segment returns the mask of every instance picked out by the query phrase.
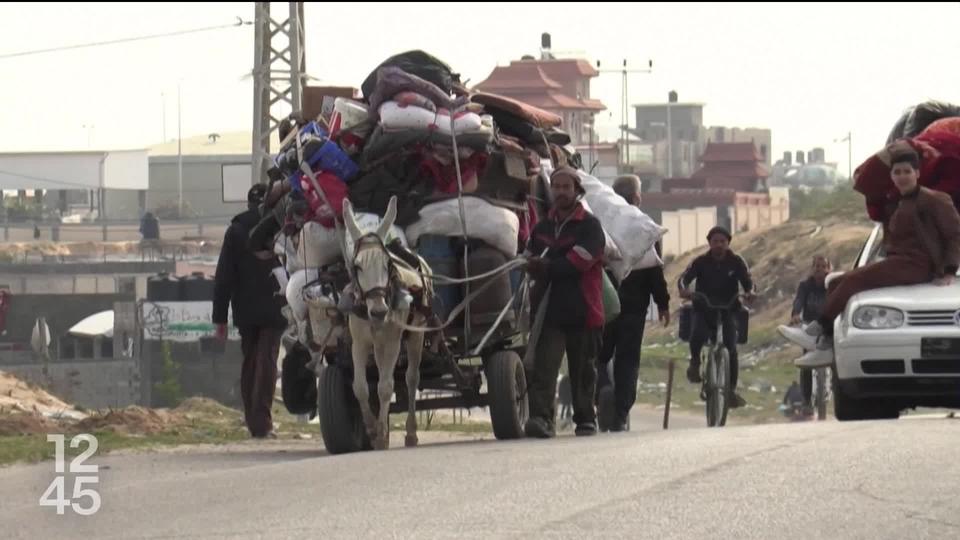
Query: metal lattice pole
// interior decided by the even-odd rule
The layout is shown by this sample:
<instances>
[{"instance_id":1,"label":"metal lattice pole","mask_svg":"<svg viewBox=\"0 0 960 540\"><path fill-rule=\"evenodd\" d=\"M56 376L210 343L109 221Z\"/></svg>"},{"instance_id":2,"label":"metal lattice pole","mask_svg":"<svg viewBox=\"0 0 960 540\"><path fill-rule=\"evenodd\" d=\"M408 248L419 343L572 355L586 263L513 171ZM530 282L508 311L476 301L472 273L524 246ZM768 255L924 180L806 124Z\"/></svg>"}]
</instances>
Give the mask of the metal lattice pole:
<instances>
[{"instance_id":1,"label":"metal lattice pole","mask_svg":"<svg viewBox=\"0 0 960 540\"><path fill-rule=\"evenodd\" d=\"M306 73L304 38L304 10L302 2L289 2L289 17L283 20L271 18L270 2L255 2L255 53L253 73L254 87L254 102L252 146L252 171L254 183L265 181L266 171L270 165L270 141L272 133L278 129L281 119L291 112L302 110L302 91ZM288 109L281 114L271 114L278 103L286 104Z\"/></svg>"}]
</instances>

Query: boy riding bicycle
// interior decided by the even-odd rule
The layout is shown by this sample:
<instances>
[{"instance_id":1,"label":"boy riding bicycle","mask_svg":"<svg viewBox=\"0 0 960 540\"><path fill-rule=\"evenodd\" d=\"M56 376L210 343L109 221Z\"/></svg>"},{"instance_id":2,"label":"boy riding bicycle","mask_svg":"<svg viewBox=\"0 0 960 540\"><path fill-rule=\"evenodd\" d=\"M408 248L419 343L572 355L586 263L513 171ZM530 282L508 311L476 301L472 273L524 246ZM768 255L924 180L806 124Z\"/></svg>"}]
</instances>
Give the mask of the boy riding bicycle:
<instances>
[{"instance_id":1,"label":"boy riding bicycle","mask_svg":"<svg viewBox=\"0 0 960 540\"><path fill-rule=\"evenodd\" d=\"M731 305L731 310L720 310L723 332L723 343L729 352L731 377L730 382L731 393L730 400L731 409L741 407L747 403L736 391L739 367L737 353L737 343L738 329L735 315L742 307L736 298L742 285L747 301L753 298L754 285L746 262L729 248L732 236L727 229L717 226L710 230L707 237L710 247L709 251L695 259L680 277L678 285L681 299L693 299L694 314L690 342L691 362L686 374L690 383L701 383L700 365L702 345L716 332L715 323L718 314L702 300L695 298L694 293L687 288L696 279L696 292L708 297L710 305Z\"/></svg>"}]
</instances>

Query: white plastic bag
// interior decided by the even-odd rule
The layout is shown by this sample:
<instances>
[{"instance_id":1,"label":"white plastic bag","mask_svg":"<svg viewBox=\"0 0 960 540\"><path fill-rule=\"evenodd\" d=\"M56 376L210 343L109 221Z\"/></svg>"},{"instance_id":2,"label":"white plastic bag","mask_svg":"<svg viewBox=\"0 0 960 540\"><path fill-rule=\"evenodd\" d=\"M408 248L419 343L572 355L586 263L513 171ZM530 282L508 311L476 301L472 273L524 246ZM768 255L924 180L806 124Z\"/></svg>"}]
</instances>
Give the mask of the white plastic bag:
<instances>
[{"instance_id":1,"label":"white plastic bag","mask_svg":"<svg viewBox=\"0 0 960 540\"><path fill-rule=\"evenodd\" d=\"M315 222L306 222L301 231L299 245L297 249L297 257L300 263L299 268L316 268L330 264L341 259L341 253L335 229L328 229Z\"/></svg>"},{"instance_id":2,"label":"white plastic bag","mask_svg":"<svg viewBox=\"0 0 960 540\"><path fill-rule=\"evenodd\" d=\"M318 269L313 268L309 269L302 269L295 272L290 276L287 286L286 293L287 302L298 325L307 320L308 306L304 299L303 290L306 284L315 280L318 278Z\"/></svg>"},{"instance_id":3,"label":"white plastic bag","mask_svg":"<svg viewBox=\"0 0 960 540\"><path fill-rule=\"evenodd\" d=\"M464 197L466 228L469 238L479 239L503 253L511 259L517 255L519 228L519 219L515 212L508 209L496 206L480 198L474 197ZM422 235L433 235L459 237L463 236L458 199L451 199L424 206L420 212L420 219L406 228L407 239L415 246Z\"/></svg>"},{"instance_id":4,"label":"white plastic bag","mask_svg":"<svg viewBox=\"0 0 960 540\"><path fill-rule=\"evenodd\" d=\"M605 242L604 253L604 257L611 267L613 262L621 261L623 257L617 245L606 230L604 227ZM588 203L582 199L581 203L588 212L595 215Z\"/></svg>"}]
</instances>

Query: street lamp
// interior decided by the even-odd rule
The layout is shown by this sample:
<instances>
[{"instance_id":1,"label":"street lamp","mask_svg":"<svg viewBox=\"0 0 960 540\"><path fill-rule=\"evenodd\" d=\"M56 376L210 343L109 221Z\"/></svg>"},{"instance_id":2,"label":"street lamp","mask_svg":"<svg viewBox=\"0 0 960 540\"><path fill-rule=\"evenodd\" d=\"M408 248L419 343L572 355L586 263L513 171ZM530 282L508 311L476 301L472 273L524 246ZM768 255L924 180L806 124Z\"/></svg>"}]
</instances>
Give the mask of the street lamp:
<instances>
[{"instance_id":1,"label":"street lamp","mask_svg":"<svg viewBox=\"0 0 960 540\"><path fill-rule=\"evenodd\" d=\"M839 139L834 139L834 143L847 142L848 146L848 181L852 181L852 132L848 132L845 138Z\"/></svg>"}]
</instances>

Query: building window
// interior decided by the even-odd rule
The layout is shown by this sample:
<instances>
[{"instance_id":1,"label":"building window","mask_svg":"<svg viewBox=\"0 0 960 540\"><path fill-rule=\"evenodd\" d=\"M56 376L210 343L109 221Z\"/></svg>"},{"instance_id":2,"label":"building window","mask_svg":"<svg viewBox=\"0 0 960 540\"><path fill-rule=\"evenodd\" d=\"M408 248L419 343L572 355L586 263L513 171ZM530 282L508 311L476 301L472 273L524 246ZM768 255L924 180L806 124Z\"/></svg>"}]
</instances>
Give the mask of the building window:
<instances>
[{"instance_id":1,"label":"building window","mask_svg":"<svg viewBox=\"0 0 960 540\"><path fill-rule=\"evenodd\" d=\"M72 359L76 358L76 344L74 338L67 337L65 338L60 338L59 343L59 358L64 359Z\"/></svg>"},{"instance_id":2,"label":"building window","mask_svg":"<svg viewBox=\"0 0 960 540\"><path fill-rule=\"evenodd\" d=\"M114 342L112 338L102 337L100 343L100 358L114 358Z\"/></svg>"},{"instance_id":3,"label":"building window","mask_svg":"<svg viewBox=\"0 0 960 540\"><path fill-rule=\"evenodd\" d=\"M80 338L76 340L77 350L77 358L88 359L94 358L94 340L91 338Z\"/></svg>"}]
</instances>

